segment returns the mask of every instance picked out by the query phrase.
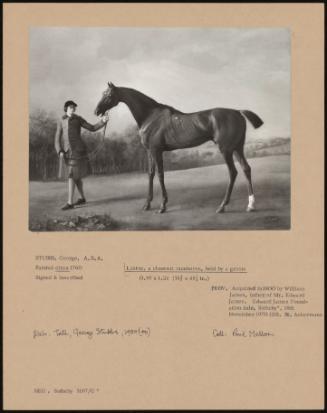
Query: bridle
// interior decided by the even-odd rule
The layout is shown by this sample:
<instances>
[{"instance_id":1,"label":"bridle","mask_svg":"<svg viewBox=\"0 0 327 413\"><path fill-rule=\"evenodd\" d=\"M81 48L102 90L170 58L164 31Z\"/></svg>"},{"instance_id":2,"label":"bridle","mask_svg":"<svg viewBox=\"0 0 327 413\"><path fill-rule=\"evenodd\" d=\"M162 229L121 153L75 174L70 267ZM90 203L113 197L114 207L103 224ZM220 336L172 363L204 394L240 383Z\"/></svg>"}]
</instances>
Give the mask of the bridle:
<instances>
[{"instance_id":1,"label":"bridle","mask_svg":"<svg viewBox=\"0 0 327 413\"><path fill-rule=\"evenodd\" d=\"M104 127L103 132L102 138L100 142L94 150L93 150L84 157L91 159L89 160L94 160L97 155L102 148L104 144L105 140L105 136L107 125L108 122L106 122ZM104 115L109 115L109 109L105 111ZM110 95L106 93L105 94L106 97Z\"/></svg>"}]
</instances>

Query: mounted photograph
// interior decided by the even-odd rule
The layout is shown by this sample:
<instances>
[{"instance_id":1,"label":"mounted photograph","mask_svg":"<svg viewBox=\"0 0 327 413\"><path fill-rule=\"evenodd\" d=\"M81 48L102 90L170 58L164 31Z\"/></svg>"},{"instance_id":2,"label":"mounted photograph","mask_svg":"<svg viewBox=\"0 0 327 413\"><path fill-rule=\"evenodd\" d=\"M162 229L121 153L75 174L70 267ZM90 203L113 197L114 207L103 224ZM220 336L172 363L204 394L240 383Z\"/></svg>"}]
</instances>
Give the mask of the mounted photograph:
<instances>
[{"instance_id":1,"label":"mounted photograph","mask_svg":"<svg viewBox=\"0 0 327 413\"><path fill-rule=\"evenodd\" d=\"M291 142L290 31L286 28L195 28L31 27L29 36L29 230L34 231L115 231L219 230L289 230L291 226Z\"/></svg>"}]
</instances>

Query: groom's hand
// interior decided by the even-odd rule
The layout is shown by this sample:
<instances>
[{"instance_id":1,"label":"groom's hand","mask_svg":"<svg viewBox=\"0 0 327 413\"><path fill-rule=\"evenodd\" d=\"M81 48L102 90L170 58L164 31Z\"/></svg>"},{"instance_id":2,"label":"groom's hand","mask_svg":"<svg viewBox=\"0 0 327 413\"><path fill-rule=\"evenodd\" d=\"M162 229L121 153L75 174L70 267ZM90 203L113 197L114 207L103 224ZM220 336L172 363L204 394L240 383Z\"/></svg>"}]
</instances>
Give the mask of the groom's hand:
<instances>
[{"instance_id":1,"label":"groom's hand","mask_svg":"<svg viewBox=\"0 0 327 413\"><path fill-rule=\"evenodd\" d=\"M109 120L109 115L105 115L101 117L101 119L103 123L107 123Z\"/></svg>"}]
</instances>

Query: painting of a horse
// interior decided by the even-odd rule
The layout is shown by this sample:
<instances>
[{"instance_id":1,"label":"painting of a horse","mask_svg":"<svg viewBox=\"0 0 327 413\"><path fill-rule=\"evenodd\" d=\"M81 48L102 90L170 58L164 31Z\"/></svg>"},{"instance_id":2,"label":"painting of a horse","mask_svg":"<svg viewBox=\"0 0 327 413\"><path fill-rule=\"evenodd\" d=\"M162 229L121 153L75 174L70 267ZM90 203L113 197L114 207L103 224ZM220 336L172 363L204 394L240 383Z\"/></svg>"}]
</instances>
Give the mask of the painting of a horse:
<instances>
[{"instance_id":1,"label":"painting of a horse","mask_svg":"<svg viewBox=\"0 0 327 413\"><path fill-rule=\"evenodd\" d=\"M240 110L225 108L217 108L191 113L184 113L170 106L160 103L140 92L130 88L116 86L108 81L108 86L96 107L95 113L98 117L117 105L121 102L126 104L131 112L139 128L139 135L148 155L148 194L143 210L150 210L153 197L153 181L156 169L157 171L162 193L162 202L158 213L166 212L168 197L164 181L163 152L179 149L195 147L211 140L217 144L223 156L229 171L229 180L224 197L216 212L223 213L229 202L237 174L237 170L234 164L234 154L243 169L248 185L248 204L246 210L250 212L255 210L255 201L251 177L251 169L244 155L244 147L246 132L246 118L255 128L259 128L263 123L259 116L250 110Z\"/></svg>"}]
</instances>

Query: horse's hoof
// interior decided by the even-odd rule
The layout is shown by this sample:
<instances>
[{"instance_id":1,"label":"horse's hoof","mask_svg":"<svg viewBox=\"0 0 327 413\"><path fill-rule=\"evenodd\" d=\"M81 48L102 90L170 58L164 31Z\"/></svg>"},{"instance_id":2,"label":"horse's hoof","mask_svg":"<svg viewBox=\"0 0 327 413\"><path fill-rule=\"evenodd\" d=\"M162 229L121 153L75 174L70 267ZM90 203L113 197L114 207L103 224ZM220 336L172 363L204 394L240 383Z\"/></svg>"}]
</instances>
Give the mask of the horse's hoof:
<instances>
[{"instance_id":1,"label":"horse's hoof","mask_svg":"<svg viewBox=\"0 0 327 413\"><path fill-rule=\"evenodd\" d=\"M161 214L165 212L166 210L166 208L165 207L161 207L157 212L157 213Z\"/></svg>"},{"instance_id":2,"label":"horse's hoof","mask_svg":"<svg viewBox=\"0 0 327 413\"><path fill-rule=\"evenodd\" d=\"M142 209L145 211L151 210L150 209L150 204L146 203L143 207Z\"/></svg>"},{"instance_id":3,"label":"horse's hoof","mask_svg":"<svg viewBox=\"0 0 327 413\"><path fill-rule=\"evenodd\" d=\"M254 212L256 210L255 207L251 206L248 206L246 210L248 212Z\"/></svg>"},{"instance_id":4,"label":"horse's hoof","mask_svg":"<svg viewBox=\"0 0 327 413\"><path fill-rule=\"evenodd\" d=\"M225 212L225 206L220 206L216 211L216 213L221 213Z\"/></svg>"}]
</instances>

